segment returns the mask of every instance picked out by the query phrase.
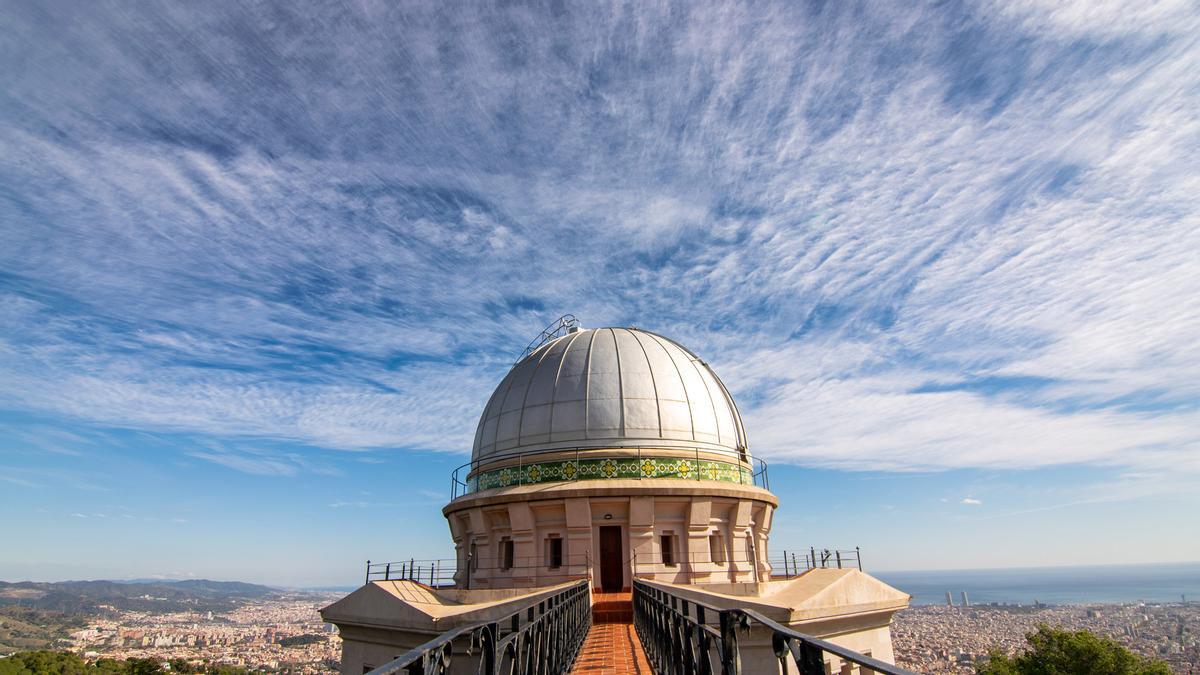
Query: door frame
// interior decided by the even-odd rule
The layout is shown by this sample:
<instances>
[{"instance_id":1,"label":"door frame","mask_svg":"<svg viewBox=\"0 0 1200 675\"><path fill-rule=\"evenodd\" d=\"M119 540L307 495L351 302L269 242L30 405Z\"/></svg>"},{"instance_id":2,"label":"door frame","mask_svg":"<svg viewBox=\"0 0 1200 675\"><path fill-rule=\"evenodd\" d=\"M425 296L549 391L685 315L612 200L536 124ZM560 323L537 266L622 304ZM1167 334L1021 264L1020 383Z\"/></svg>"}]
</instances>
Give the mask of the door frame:
<instances>
[{"instance_id":1,"label":"door frame","mask_svg":"<svg viewBox=\"0 0 1200 675\"><path fill-rule=\"evenodd\" d=\"M599 588L604 592L621 592L625 586L624 549L623 525L600 525L597 534L599 545L598 563L599 567ZM609 568L605 547L605 530L610 532L616 530L615 538L617 549L611 556L612 571L616 576L616 588L605 588L605 570Z\"/></svg>"}]
</instances>

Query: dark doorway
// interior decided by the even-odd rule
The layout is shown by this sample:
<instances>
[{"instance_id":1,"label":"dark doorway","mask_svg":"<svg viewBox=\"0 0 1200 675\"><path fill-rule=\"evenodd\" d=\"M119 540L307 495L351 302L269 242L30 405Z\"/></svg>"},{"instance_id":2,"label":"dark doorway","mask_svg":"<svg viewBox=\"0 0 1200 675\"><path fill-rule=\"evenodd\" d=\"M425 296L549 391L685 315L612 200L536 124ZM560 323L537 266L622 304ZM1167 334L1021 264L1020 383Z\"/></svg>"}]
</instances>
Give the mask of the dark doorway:
<instances>
[{"instance_id":1,"label":"dark doorway","mask_svg":"<svg viewBox=\"0 0 1200 675\"><path fill-rule=\"evenodd\" d=\"M601 526L599 530L600 546L600 572L601 590L607 592L620 592L623 587L622 542L620 526Z\"/></svg>"}]
</instances>

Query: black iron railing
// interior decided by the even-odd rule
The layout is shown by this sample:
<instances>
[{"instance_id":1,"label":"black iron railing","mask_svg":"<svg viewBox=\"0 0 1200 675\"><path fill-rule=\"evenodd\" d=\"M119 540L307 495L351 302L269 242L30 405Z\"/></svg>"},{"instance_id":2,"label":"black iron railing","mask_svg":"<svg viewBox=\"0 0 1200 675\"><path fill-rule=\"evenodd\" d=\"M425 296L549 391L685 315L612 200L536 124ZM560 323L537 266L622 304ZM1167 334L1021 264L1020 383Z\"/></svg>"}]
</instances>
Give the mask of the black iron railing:
<instances>
[{"instance_id":1,"label":"black iron railing","mask_svg":"<svg viewBox=\"0 0 1200 675\"><path fill-rule=\"evenodd\" d=\"M474 576L494 580L510 578L528 578L533 585L549 585L586 577L591 564L588 553L553 557L547 556L519 556L507 561L501 557L479 556L460 569L459 561L453 558L403 560L378 563L367 561L365 581L410 580L433 587L459 586L471 589ZM630 554L632 576L689 583L699 577L707 581L719 581L725 573L735 580L768 581L766 577L759 578L752 557L719 555L715 560L710 553L688 552L665 555L661 552ZM786 550L769 558L771 569L770 579L789 579L816 568L862 568L860 550L856 549L810 549L798 552Z\"/></svg>"},{"instance_id":2,"label":"black iron railing","mask_svg":"<svg viewBox=\"0 0 1200 675\"><path fill-rule=\"evenodd\" d=\"M367 561L365 582L396 580L410 580L433 587L445 587L459 585L464 588L472 588L471 578L481 577L493 580L519 578L528 578L537 585L546 586L586 577L590 562L589 555L585 554L567 555L548 560L548 556L517 556L507 560L501 557L479 557L471 560L460 569L458 561L454 558L432 559L415 559L378 563Z\"/></svg>"},{"instance_id":3,"label":"black iron railing","mask_svg":"<svg viewBox=\"0 0 1200 675\"><path fill-rule=\"evenodd\" d=\"M860 549L856 547L852 549L819 549L811 548L807 551L784 550L780 556L771 558L772 578L790 578L802 574L810 569L821 568L856 568L862 572L862 565Z\"/></svg>"},{"instance_id":4,"label":"black iron railing","mask_svg":"<svg viewBox=\"0 0 1200 675\"><path fill-rule=\"evenodd\" d=\"M452 656L468 658L468 668L454 670L489 675L499 674L538 675L569 672L591 625L590 592L586 581L581 581L551 596L535 602L495 621L482 622L450 630L384 665L371 671L370 675L414 674L441 675L448 673Z\"/></svg>"},{"instance_id":5,"label":"black iron railing","mask_svg":"<svg viewBox=\"0 0 1200 675\"><path fill-rule=\"evenodd\" d=\"M769 632L774 655L778 663L777 673L798 672L802 675L824 675L829 672L840 672L841 666L834 662L827 670L826 659L856 666L861 674L878 673L886 675L916 675L915 673L791 629L749 609L720 609L676 594L641 580L635 580L633 586L634 624L643 647L657 675L735 675L743 672L739 641L756 625Z\"/></svg>"}]
</instances>

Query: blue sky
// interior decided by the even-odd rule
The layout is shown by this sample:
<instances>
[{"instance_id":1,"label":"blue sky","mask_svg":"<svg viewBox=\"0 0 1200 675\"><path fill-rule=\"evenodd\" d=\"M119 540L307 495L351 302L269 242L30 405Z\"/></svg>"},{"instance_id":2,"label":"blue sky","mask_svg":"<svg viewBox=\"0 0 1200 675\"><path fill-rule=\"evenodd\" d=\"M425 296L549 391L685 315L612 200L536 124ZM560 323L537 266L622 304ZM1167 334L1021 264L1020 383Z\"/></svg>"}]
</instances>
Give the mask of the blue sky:
<instances>
[{"instance_id":1,"label":"blue sky","mask_svg":"<svg viewBox=\"0 0 1200 675\"><path fill-rule=\"evenodd\" d=\"M8 544L0 550L0 579L197 576L300 585L355 583L364 560L447 554L451 542L440 509L487 397L526 342L554 317L572 311L588 326L635 325L675 337L711 362L742 406L753 452L772 463L772 486L783 500L772 548L858 545L876 570L1200 560L1200 238L1200 20L1192 4L1029 2L899 5L839 3L511 4L451 8L444 3L290 3L218 8L166 3L133 11L97 4L7 3L0 46L0 428L0 517Z\"/></svg>"}]
</instances>

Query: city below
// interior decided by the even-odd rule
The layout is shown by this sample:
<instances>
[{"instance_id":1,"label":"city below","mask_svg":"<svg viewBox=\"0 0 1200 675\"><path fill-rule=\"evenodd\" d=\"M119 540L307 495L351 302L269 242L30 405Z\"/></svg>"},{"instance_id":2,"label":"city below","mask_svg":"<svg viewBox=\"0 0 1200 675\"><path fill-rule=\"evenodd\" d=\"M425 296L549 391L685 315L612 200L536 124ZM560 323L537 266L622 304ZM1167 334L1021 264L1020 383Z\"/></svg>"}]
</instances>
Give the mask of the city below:
<instances>
[{"instance_id":1,"label":"city below","mask_svg":"<svg viewBox=\"0 0 1200 675\"><path fill-rule=\"evenodd\" d=\"M229 612L176 612L160 614L134 611L118 612L114 617L89 621L86 627L69 634L68 648L89 660L100 658L151 658L164 661L183 659L194 665L219 665L272 672L307 673L336 672L341 653L341 642L334 628L322 622L316 610L341 596L335 594L301 593L250 602Z\"/></svg>"},{"instance_id":2,"label":"city below","mask_svg":"<svg viewBox=\"0 0 1200 675\"><path fill-rule=\"evenodd\" d=\"M313 673L337 672L342 643L334 627L322 621L316 610L337 600L342 593L279 590L248 584L212 582L157 582L149 585L106 582L66 582L59 584L0 584L0 654L36 649L67 650L88 660L146 658L167 662L181 660L193 666L222 666L262 672ZM1138 601L1099 603L964 604L964 592L943 592L955 604L918 604L897 614L892 629L898 665L924 673L968 674L992 649L1013 654L1026 647L1024 636L1042 624L1072 630L1085 629L1113 639L1139 654L1164 660L1175 673L1194 673L1200 664L1200 604L1181 598L1173 602ZM987 589L975 589L973 593L987 598ZM958 581L948 571L945 578Z\"/></svg>"}]
</instances>

